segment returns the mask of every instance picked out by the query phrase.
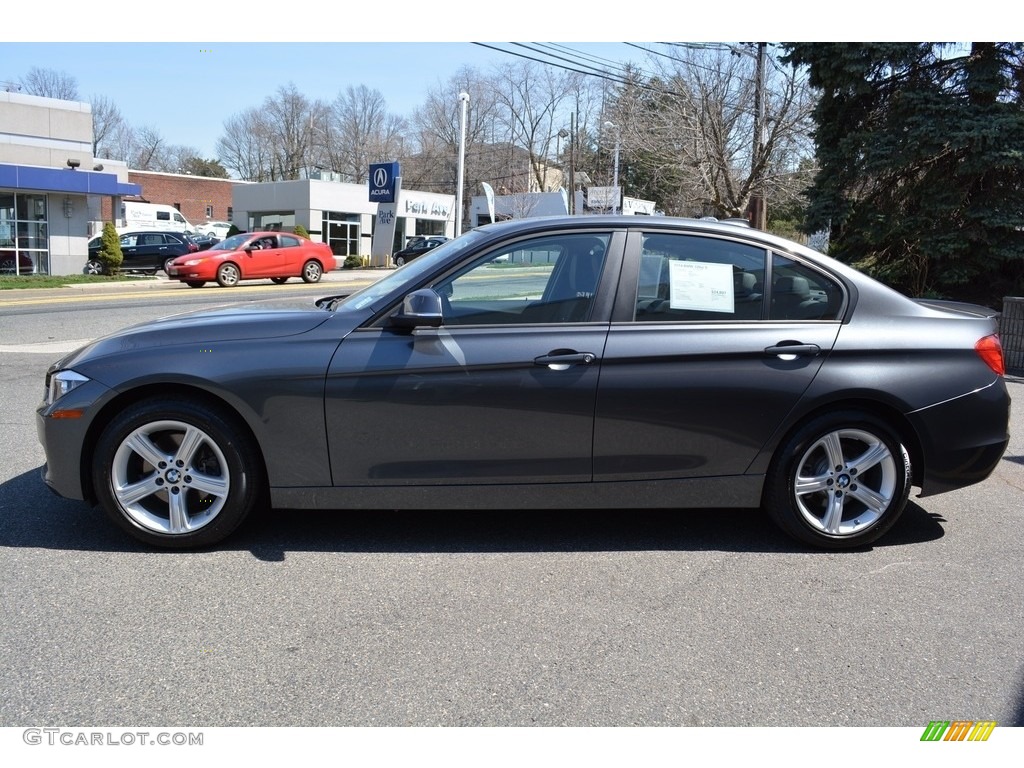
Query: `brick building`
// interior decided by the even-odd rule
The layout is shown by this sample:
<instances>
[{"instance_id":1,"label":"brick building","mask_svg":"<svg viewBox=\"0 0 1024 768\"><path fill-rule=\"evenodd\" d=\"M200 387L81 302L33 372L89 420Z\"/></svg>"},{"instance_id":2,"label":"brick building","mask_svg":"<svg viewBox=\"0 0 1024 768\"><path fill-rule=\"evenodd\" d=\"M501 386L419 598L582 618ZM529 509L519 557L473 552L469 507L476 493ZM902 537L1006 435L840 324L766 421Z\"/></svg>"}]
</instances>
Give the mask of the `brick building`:
<instances>
[{"instance_id":1,"label":"brick building","mask_svg":"<svg viewBox=\"0 0 1024 768\"><path fill-rule=\"evenodd\" d=\"M125 198L130 200L171 205L178 209L190 223L197 225L210 220L233 222L232 191L236 185L251 183L237 180L202 177L192 175L128 170L128 182L139 185L141 192L137 198ZM103 202L103 221L112 221L109 198ZM245 229L244 223L239 223L240 228Z\"/></svg>"}]
</instances>

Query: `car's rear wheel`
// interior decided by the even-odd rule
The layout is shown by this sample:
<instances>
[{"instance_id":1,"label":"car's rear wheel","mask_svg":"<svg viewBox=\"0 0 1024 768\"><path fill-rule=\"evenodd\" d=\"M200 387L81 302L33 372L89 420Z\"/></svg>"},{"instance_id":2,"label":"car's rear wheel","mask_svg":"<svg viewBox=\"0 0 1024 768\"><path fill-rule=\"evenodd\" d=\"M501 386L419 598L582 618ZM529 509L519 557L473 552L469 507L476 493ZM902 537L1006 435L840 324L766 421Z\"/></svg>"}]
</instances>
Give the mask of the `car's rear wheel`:
<instances>
[{"instance_id":1,"label":"car's rear wheel","mask_svg":"<svg viewBox=\"0 0 1024 768\"><path fill-rule=\"evenodd\" d=\"M216 279L219 285L223 287L231 287L236 286L240 279L240 274L237 266L231 263L225 263L220 266L216 274Z\"/></svg>"},{"instance_id":2,"label":"car's rear wheel","mask_svg":"<svg viewBox=\"0 0 1024 768\"><path fill-rule=\"evenodd\" d=\"M189 288L200 288L205 285L205 281L185 281Z\"/></svg>"},{"instance_id":3,"label":"car's rear wheel","mask_svg":"<svg viewBox=\"0 0 1024 768\"><path fill-rule=\"evenodd\" d=\"M84 274L91 275L99 275L104 274L104 267L103 263L97 260L88 260L85 265L84 270Z\"/></svg>"},{"instance_id":4,"label":"car's rear wheel","mask_svg":"<svg viewBox=\"0 0 1024 768\"><path fill-rule=\"evenodd\" d=\"M259 501L264 483L261 459L236 423L212 407L183 399L166 397L138 402L118 414L102 433L93 456L92 476L97 496L106 513L120 528L141 541L162 547L177 548L208 546L221 541L237 528Z\"/></svg>"},{"instance_id":5,"label":"car's rear wheel","mask_svg":"<svg viewBox=\"0 0 1024 768\"><path fill-rule=\"evenodd\" d=\"M910 457L899 439L883 421L867 413L849 411L824 415L804 425L779 448L772 462L765 484L763 503L767 512L782 529L802 542L827 549L847 549L869 544L884 535L896 522L906 506L911 484Z\"/></svg>"},{"instance_id":6,"label":"car's rear wheel","mask_svg":"<svg viewBox=\"0 0 1024 768\"><path fill-rule=\"evenodd\" d=\"M289 278L287 277L275 277L270 280L276 284L283 284L287 282Z\"/></svg>"},{"instance_id":7,"label":"car's rear wheel","mask_svg":"<svg viewBox=\"0 0 1024 768\"><path fill-rule=\"evenodd\" d=\"M394 262L396 267L400 267L404 265L406 261L405 257L399 255L394 258Z\"/></svg>"},{"instance_id":8,"label":"car's rear wheel","mask_svg":"<svg viewBox=\"0 0 1024 768\"><path fill-rule=\"evenodd\" d=\"M322 268L319 262L311 260L305 263L302 270L302 278L305 283L315 283L320 281L322 274Z\"/></svg>"}]
</instances>

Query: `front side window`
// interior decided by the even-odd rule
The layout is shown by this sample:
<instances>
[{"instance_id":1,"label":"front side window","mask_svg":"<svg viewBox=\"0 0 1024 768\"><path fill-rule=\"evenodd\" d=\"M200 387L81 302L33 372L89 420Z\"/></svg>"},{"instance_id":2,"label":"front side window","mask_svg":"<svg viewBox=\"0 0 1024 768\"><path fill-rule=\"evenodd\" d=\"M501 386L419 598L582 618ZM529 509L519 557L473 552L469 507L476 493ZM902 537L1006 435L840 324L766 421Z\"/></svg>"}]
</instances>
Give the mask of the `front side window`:
<instances>
[{"instance_id":1,"label":"front side window","mask_svg":"<svg viewBox=\"0 0 1024 768\"><path fill-rule=\"evenodd\" d=\"M444 323L453 325L486 324L586 322L590 317L610 238L609 234L580 233L556 235L524 241L499 248L455 275L444 279L433 287L444 299Z\"/></svg>"},{"instance_id":2,"label":"front side window","mask_svg":"<svg viewBox=\"0 0 1024 768\"><path fill-rule=\"evenodd\" d=\"M655 322L752 320L761 319L764 305L764 281L767 252L763 249L726 239L689 235L651 233L644 235L634 317L636 322Z\"/></svg>"}]
</instances>

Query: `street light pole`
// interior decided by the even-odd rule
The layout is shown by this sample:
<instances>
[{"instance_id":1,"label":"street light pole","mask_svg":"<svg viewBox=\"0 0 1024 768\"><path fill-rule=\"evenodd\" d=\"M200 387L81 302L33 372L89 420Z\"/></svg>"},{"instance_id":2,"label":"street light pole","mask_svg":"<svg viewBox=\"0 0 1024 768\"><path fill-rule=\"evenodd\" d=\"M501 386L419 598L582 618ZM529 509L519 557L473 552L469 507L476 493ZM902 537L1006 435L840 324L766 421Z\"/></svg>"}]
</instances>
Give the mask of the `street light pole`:
<instances>
[{"instance_id":1,"label":"street light pole","mask_svg":"<svg viewBox=\"0 0 1024 768\"><path fill-rule=\"evenodd\" d=\"M458 168L457 195L457 203L455 225L455 237L462 235L463 216L463 199L466 131L467 109L470 98L468 92L462 91L458 96L461 106L460 133Z\"/></svg>"},{"instance_id":2,"label":"street light pole","mask_svg":"<svg viewBox=\"0 0 1024 768\"><path fill-rule=\"evenodd\" d=\"M616 139L614 153L613 188L613 192L615 195L615 199L613 203L613 214L617 214L621 196L619 190L619 164L620 142L620 132L618 126L610 121L605 121L604 126L615 130L615 135Z\"/></svg>"}]
</instances>

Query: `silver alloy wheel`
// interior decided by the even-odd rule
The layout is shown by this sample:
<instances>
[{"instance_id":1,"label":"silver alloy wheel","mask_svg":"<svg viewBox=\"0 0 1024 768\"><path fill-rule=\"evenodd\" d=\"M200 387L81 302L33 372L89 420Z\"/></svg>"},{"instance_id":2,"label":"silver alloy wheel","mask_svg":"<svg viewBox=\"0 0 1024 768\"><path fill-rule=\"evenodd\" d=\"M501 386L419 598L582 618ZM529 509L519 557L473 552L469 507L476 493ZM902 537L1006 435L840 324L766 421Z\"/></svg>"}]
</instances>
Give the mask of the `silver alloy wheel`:
<instances>
[{"instance_id":1,"label":"silver alloy wheel","mask_svg":"<svg viewBox=\"0 0 1024 768\"><path fill-rule=\"evenodd\" d=\"M217 282L223 287L231 287L236 285L240 279L240 275L238 269L234 264L226 263L221 266L217 273Z\"/></svg>"},{"instance_id":2,"label":"silver alloy wheel","mask_svg":"<svg viewBox=\"0 0 1024 768\"><path fill-rule=\"evenodd\" d=\"M145 424L131 431L119 445L111 464L110 481L112 495L126 517L143 529L161 534L178 535L193 532L211 523L221 511L227 501L231 485L227 461L221 449L207 433L190 424L175 420L161 420Z\"/></svg>"},{"instance_id":3,"label":"silver alloy wheel","mask_svg":"<svg viewBox=\"0 0 1024 768\"><path fill-rule=\"evenodd\" d=\"M172 257L167 259L166 259L163 265L163 270L165 274L169 274L169 268L173 263L177 257Z\"/></svg>"},{"instance_id":4,"label":"silver alloy wheel","mask_svg":"<svg viewBox=\"0 0 1024 768\"><path fill-rule=\"evenodd\" d=\"M84 269L84 274L91 275L98 275L103 274L104 270L103 264L97 260L88 260Z\"/></svg>"},{"instance_id":5,"label":"silver alloy wheel","mask_svg":"<svg viewBox=\"0 0 1024 768\"><path fill-rule=\"evenodd\" d=\"M302 279L308 283L314 283L319 281L322 274L322 270L318 262L310 260L304 265Z\"/></svg>"},{"instance_id":6,"label":"silver alloy wheel","mask_svg":"<svg viewBox=\"0 0 1024 768\"><path fill-rule=\"evenodd\" d=\"M797 463L793 489L796 505L803 519L814 529L831 536L854 536L875 525L890 509L896 495L898 479L896 460L884 441L876 435L862 429L839 429L827 433L809 445Z\"/></svg>"}]
</instances>

